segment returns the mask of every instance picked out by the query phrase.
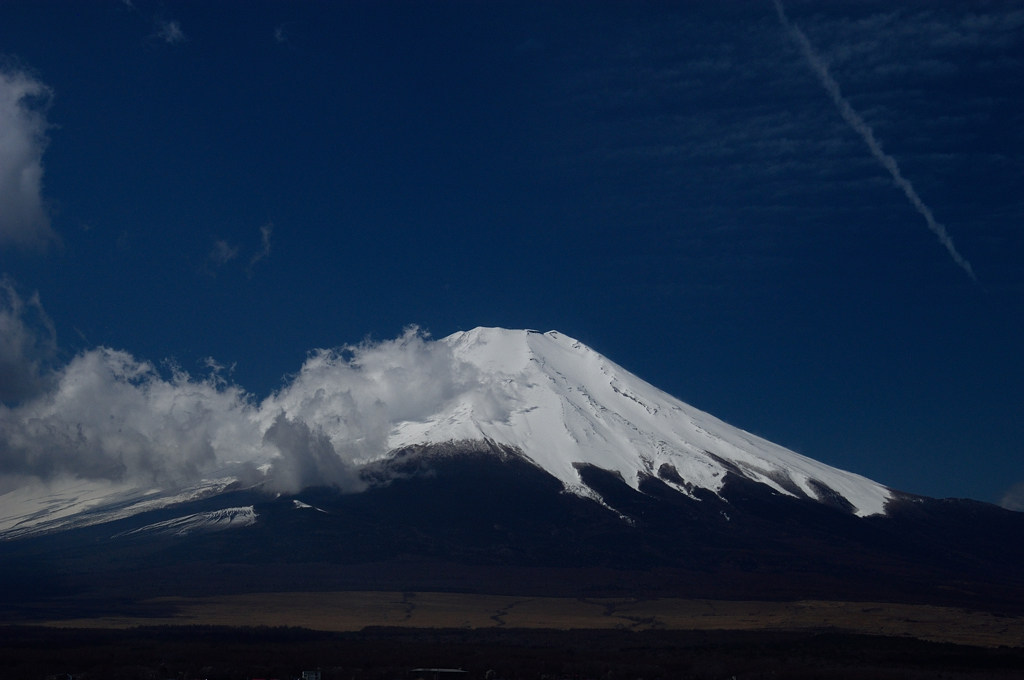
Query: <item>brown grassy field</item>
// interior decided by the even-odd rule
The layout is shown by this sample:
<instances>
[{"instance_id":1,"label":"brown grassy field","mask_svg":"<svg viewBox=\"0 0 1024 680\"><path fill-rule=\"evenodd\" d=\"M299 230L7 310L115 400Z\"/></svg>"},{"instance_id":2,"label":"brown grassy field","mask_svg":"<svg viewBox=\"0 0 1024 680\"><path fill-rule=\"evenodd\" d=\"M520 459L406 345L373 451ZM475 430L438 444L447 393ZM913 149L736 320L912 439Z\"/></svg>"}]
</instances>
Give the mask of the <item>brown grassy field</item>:
<instances>
[{"instance_id":1,"label":"brown grassy field","mask_svg":"<svg viewBox=\"0 0 1024 680\"><path fill-rule=\"evenodd\" d=\"M503 596L426 592L369 592L308 592L264 593L202 598L160 598L144 602L131 614L46 621L47 626L94 628L124 628L145 625L291 626L328 631L356 631L373 626L424 628L634 629L789 631L829 630L839 632L914 637L925 640L985 646L1024 646L1024 618L935 606L858 602L812 601L781 602L678 599L587 599Z\"/></svg>"}]
</instances>

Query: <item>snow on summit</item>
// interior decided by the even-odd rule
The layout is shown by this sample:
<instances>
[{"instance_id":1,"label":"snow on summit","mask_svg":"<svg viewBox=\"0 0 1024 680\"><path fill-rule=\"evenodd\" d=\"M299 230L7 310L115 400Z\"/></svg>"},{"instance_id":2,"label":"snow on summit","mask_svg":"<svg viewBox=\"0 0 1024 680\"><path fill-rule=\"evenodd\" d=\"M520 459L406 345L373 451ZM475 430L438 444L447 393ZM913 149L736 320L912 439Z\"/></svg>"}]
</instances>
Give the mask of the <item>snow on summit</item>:
<instances>
[{"instance_id":1,"label":"snow on summit","mask_svg":"<svg viewBox=\"0 0 1024 680\"><path fill-rule=\"evenodd\" d=\"M820 463L727 424L659 390L579 342L558 332L478 328L441 339L452 348L455 359L474 366L490 390L465 392L426 420L397 423L387 441L392 450L409 445L487 439L519 449L533 462L563 482L567 490L584 495L593 494L582 483L574 464L586 463L617 473L635 489L644 475L659 476L685 494L695 486L719 492L730 469L785 494L821 499L831 491L845 498L858 516L882 513L891 491L874 481Z\"/></svg>"}]
</instances>

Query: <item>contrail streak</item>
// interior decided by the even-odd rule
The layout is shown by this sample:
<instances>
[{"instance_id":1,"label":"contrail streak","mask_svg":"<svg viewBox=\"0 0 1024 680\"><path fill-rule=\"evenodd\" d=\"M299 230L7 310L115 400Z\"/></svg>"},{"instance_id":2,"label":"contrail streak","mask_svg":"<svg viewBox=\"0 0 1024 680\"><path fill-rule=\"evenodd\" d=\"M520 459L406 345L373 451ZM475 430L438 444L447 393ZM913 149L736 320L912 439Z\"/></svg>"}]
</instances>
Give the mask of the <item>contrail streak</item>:
<instances>
[{"instance_id":1,"label":"contrail streak","mask_svg":"<svg viewBox=\"0 0 1024 680\"><path fill-rule=\"evenodd\" d=\"M799 27L790 22L780 0L773 0L781 22L801 51L812 70L818 77L845 121L861 136L874 157L891 175L895 183L904 193L910 202L924 218L928 227L945 247L953 259L973 280L977 280L970 263L959 253L944 226L936 220L931 210L922 200L909 180L903 176L895 159L883 151L871 128L842 95L839 85L829 72L827 65L815 51L808 38Z\"/></svg>"}]
</instances>

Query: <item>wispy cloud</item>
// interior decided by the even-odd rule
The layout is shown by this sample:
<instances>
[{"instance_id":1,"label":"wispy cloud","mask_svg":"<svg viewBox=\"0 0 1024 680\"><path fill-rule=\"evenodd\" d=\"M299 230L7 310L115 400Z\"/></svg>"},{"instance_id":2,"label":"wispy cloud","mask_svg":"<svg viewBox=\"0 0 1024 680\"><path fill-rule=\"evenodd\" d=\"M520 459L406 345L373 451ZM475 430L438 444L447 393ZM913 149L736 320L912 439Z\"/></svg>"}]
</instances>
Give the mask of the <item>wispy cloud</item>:
<instances>
[{"instance_id":1,"label":"wispy cloud","mask_svg":"<svg viewBox=\"0 0 1024 680\"><path fill-rule=\"evenodd\" d=\"M0 279L0 402L17 402L39 394L46 385L44 366L54 359L56 352L55 330L52 322L43 309L37 293L24 300L9 279Z\"/></svg>"},{"instance_id":2,"label":"wispy cloud","mask_svg":"<svg viewBox=\"0 0 1024 680\"><path fill-rule=\"evenodd\" d=\"M222 239L219 239L214 241L214 245L207 258L216 265L223 265L236 258L239 252L239 248Z\"/></svg>"},{"instance_id":3,"label":"wispy cloud","mask_svg":"<svg viewBox=\"0 0 1024 680\"><path fill-rule=\"evenodd\" d=\"M274 38L276 42L281 43L288 43L289 36L286 28L286 24L282 24L275 27L274 32Z\"/></svg>"},{"instance_id":4,"label":"wispy cloud","mask_svg":"<svg viewBox=\"0 0 1024 680\"><path fill-rule=\"evenodd\" d=\"M42 182L43 172L42 157L48 142L46 112L52 93L49 88L24 70L0 68L0 242L38 248L56 239L42 196Z\"/></svg>"},{"instance_id":5,"label":"wispy cloud","mask_svg":"<svg viewBox=\"0 0 1024 680\"><path fill-rule=\"evenodd\" d=\"M168 44L175 44L185 42L187 38L182 30L180 23L175 20L159 19L156 21L157 27L156 37L162 40Z\"/></svg>"},{"instance_id":6,"label":"wispy cloud","mask_svg":"<svg viewBox=\"0 0 1024 680\"><path fill-rule=\"evenodd\" d=\"M955 263L959 266L975 281L976 277L970 264L957 250L951 238L943 225L936 220L932 211L919 196L910 181L903 176L895 158L884 152L872 129L842 94L839 85L829 72L827 64L819 56L802 30L790 21L780 0L775 0L775 5L780 21L799 48L806 61L832 99L840 114L850 127L860 135L874 157L890 174L894 182L903 192L912 205L924 218L928 227L945 247Z\"/></svg>"},{"instance_id":7,"label":"wispy cloud","mask_svg":"<svg viewBox=\"0 0 1024 680\"><path fill-rule=\"evenodd\" d=\"M255 265L270 256L271 250L271 237L274 226L272 222L268 222L260 227L261 241L261 249L251 257L248 267L250 275Z\"/></svg>"},{"instance_id":8,"label":"wispy cloud","mask_svg":"<svg viewBox=\"0 0 1024 680\"><path fill-rule=\"evenodd\" d=\"M238 245L231 242L226 239L216 238L199 272L213 276L217 274L215 270L237 260L241 254L244 262L243 249ZM273 232L273 222L267 222L260 227L260 247L248 259L242 267L248 276L252 277L255 266L270 256L272 247L271 239Z\"/></svg>"},{"instance_id":9,"label":"wispy cloud","mask_svg":"<svg viewBox=\"0 0 1024 680\"><path fill-rule=\"evenodd\" d=\"M1024 481L1016 484L1007 490L1000 502L1001 507L1014 511L1024 512Z\"/></svg>"}]
</instances>

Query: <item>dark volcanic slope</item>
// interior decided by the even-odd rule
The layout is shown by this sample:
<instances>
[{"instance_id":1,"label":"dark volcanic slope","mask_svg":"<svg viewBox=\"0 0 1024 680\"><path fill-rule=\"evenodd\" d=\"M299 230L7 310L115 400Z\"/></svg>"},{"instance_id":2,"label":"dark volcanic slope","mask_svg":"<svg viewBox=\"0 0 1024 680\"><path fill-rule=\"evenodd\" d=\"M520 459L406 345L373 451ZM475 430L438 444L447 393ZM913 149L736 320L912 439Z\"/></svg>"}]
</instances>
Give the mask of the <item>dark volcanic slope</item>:
<instances>
[{"instance_id":1,"label":"dark volcanic slope","mask_svg":"<svg viewBox=\"0 0 1024 680\"><path fill-rule=\"evenodd\" d=\"M904 496L893 502L888 517L857 518L842 507L782 495L737 476L728 477L721 499L707 491L695 501L651 476L635 491L612 473L588 466L579 472L613 509L563 491L559 481L508 450L458 452L436 448L403 452L378 473L391 481L354 495L323 488L309 489L296 496L272 498L257 491L242 491L109 524L0 544L0 573L6 602L73 594L100 598L214 594L251 591L340 589L447 590L546 595L623 595L705 597L735 599L813 598L897 601L974 606L1024 612L1023 543L1024 515L973 501L944 501ZM213 533L175 536L150 532L114 537L125 531L196 512L253 505L258 516L255 525ZM324 511L296 507L295 498Z\"/></svg>"}]
</instances>

